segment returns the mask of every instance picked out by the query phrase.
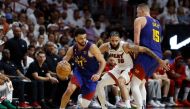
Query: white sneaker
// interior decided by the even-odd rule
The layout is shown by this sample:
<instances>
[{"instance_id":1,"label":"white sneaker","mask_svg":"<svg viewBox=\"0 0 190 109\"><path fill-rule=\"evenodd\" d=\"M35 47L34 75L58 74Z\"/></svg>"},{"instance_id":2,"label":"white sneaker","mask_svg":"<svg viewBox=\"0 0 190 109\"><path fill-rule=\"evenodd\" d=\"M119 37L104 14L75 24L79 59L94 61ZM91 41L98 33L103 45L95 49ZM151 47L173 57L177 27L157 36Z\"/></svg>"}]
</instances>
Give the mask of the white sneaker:
<instances>
[{"instance_id":1,"label":"white sneaker","mask_svg":"<svg viewBox=\"0 0 190 109\"><path fill-rule=\"evenodd\" d=\"M116 103L116 107L121 108L126 108L127 107L125 103L121 101L120 101Z\"/></svg>"},{"instance_id":2,"label":"white sneaker","mask_svg":"<svg viewBox=\"0 0 190 109\"><path fill-rule=\"evenodd\" d=\"M125 101L126 107L127 108L131 108L130 100L129 99L126 103Z\"/></svg>"},{"instance_id":3,"label":"white sneaker","mask_svg":"<svg viewBox=\"0 0 190 109\"><path fill-rule=\"evenodd\" d=\"M171 99L169 103L173 105L174 106L176 106L176 103L172 100Z\"/></svg>"},{"instance_id":4,"label":"white sneaker","mask_svg":"<svg viewBox=\"0 0 190 109\"><path fill-rule=\"evenodd\" d=\"M161 107L165 107L165 104L163 104L159 101L157 100L155 103L159 105Z\"/></svg>"},{"instance_id":5,"label":"white sneaker","mask_svg":"<svg viewBox=\"0 0 190 109\"><path fill-rule=\"evenodd\" d=\"M106 102L107 107L112 108L116 108L116 106L107 101Z\"/></svg>"},{"instance_id":6,"label":"white sneaker","mask_svg":"<svg viewBox=\"0 0 190 109\"><path fill-rule=\"evenodd\" d=\"M101 108L100 104L96 101L93 100L90 105L91 108Z\"/></svg>"},{"instance_id":7,"label":"white sneaker","mask_svg":"<svg viewBox=\"0 0 190 109\"><path fill-rule=\"evenodd\" d=\"M151 106L156 107L161 107L157 104L156 104L152 99L149 103Z\"/></svg>"},{"instance_id":8,"label":"white sneaker","mask_svg":"<svg viewBox=\"0 0 190 109\"><path fill-rule=\"evenodd\" d=\"M169 107L175 106L175 105L169 102L165 102L166 106Z\"/></svg>"}]
</instances>

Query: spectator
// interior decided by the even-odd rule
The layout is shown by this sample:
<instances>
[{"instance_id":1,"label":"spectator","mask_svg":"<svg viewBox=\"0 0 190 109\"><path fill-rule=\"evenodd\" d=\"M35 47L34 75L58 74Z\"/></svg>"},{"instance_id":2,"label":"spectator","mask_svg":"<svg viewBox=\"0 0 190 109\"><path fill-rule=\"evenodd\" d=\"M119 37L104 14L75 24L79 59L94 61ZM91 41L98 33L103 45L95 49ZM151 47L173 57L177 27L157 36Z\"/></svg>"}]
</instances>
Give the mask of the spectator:
<instances>
[{"instance_id":1,"label":"spectator","mask_svg":"<svg viewBox=\"0 0 190 109\"><path fill-rule=\"evenodd\" d=\"M86 32L87 36L87 39L90 41L95 43L97 41L98 37L96 35L94 30L92 26L92 21L89 19L88 18L85 22L85 24L84 28Z\"/></svg>"},{"instance_id":2,"label":"spectator","mask_svg":"<svg viewBox=\"0 0 190 109\"><path fill-rule=\"evenodd\" d=\"M190 104L188 100L187 102L187 97L190 90L189 86L190 87L189 85L187 85L185 88L185 93L183 97L183 101L181 104L178 99L179 91L181 90L183 82L184 83L185 81L185 83L189 84L189 81L185 80L187 79L187 77L185 73L185 68L184 61L182 56L177 56L179 57L176 57L174 62L171 66L171 70L172 71L168 72L169 77L174 80L176 85L175 90L175 94L174 98L177 105L182 106L180 105L190 106Z\"/></svg>"},{"instance_id":3,"label":"spectator","mask_svg":"<svg viewBox=\"0 0 190 109\"><path fill-rule=\"evenodd\" d=\"M66 52L67 51L63 48L60 48L58 52L59 57L62 58L65 56Z\"/></svg>"},{"instance_id":4,"label":"spectator","mask_svg":"<svg viewBox=\"0 0 190 109\"><path fill-rule=\"evenodd\" d=\"M163 59L167 60L165 59L169 60L169 64L172 64L174 61L174 59L172 59L172 51L170 50L165 50L163 54Z\"/></svg>"},{"instance_id":5,"label":"spectator","mask_svg":"<svg viewBox=\"0 0 190 109\"><path fill-rule=\"evenodd\" d=\"M8 109L6 108L12 109L16 109L16 106L15 106L11 104L12 100L13 88L12 83L9 78L5 75L1 73L0 74L0 98L1 102L0 105L0 109Z\"/></svg>"},{"instance_id":6,"label":"spectator","mask_svg":"<svg viewBox=\"0 0 190 109\"><path fill-rule=\"evenodd\" d=\"M178 10L177 15L179 22L179 24L186 24L186 25L190 24L190 16L186 15L185 16L185 11L183 7L179 7Z\"/></svg>"},{"instance_id":7,"label":"spectator","mask_svg":"<svg viewBox=\"0 0 190 109\"><path fill-rule=\"evenodd\" d=\"M162 102L168 106L172 106L175 105L174 99L173 98L174 94L171 94L169 95L170 86L172 85L172 89L170 90L173 90L174 86L174 81L169 79L167 75L166 71L160 68L159 67L153 76L153 78L154 78L160 81L161 87L163 90ZM168 102L167 96L168 97L170 97ZM169 65L169 62L170 61L166 60L168 63Z\"/></svg>"},{"instance_id":8,"label":"spectator","mask_svg":"<svg viewBox=\"0 0 190 109\"><path fill-rule=\"evenodd\" d=\"M164 12L156 17L160 20L161 20L161 21L163 25L168 24L178 24L179 23L177 18L177 14L175 10L175 7L173 6L169 6L167 11L165 14Z\"/></svg>"},{"instance_id":9,"label":"spectator","mask_svg":"<svg viewBox=\"0 0 190 109\"><path fill-rule=\"evenodd\" d=\"M45 82L50 82L52 84L57 84L58 82L58 80L54 77L52 77L49 69L47 64L45 63L46 57L45 52L41 51L37 51L36 55L36 59L35 61L31 63L29 67L26 75L32 80L32 99L33 103L32 105L36 107L39 107L39 103L40 104L42 108L49 109L49 106L48 108L46 101L45 103L44 90L44 86ZM49 95L51 95L54 93L50 92Z\"/></svg>"},{"instance_id":10,"label":"spectator","mask_svg":"<svg viewBox=\"0 0 190 109\"><path fill-rule=\"evenodd\" d=\"M99 39L97 40L96 44L99 48L103 43L108 42L108 37L106 32L102 32Z\"/></svg>"},{"instance_id":11,"label":"spectator","mask_svg":"<svg viewBox=\"0 0 190 109\"><path fill-rule=\"evenodd\" d=\"M14 37L8 40L5 44L5 48L10 50L11 57L10 58L13 63L17 66L19 70L23 73L22 61L23 61L25 65L25 63L26 59L25 61L25 55L27 51L27 45L26 40L25 42L22 38L21 40L21 28L19 27L15 27L13 31Z\"/></svg>"},{"instance_id":12,"label":"spectator","mask_svg":"<svg viewBox=\"0 0 190 109\"><path fill-rule=\"evenodd\" d=\"M149 104L154 107L158 108L159 107L165 107L165 104L161 104L159 100L161 99L161 90L160 81L155 79L148 79L148 84L147 82L148 86L147 85L148 89L147 89L149 100L148 99L148 104Z\"/></svg>"},{"instance_id":13,"label":"spectator","mask_svg":"<svg viewBox=\"0 0 190 109\"><path fill-rule=\"evenodd\" d=\"M93 27L93 28L95 32L95 36L99 38L102 32L104 32L104 31L101 26L100 21L96 21L95 23L95 27Z\"/></svg>"},{"instance_id":14,"label":"spectator","mask_svg":"<svg viewBox=\"0 0 190 109\"><path fill-rule=\"evenodd\" d=\"M0 40L0 61L2 58L2 52L4 48L4 41Z\"/></svg>"},{"instance_id":15,"label":"spectator","mask_svg":"<svg viewBox=\"0 0 190 109\"><path fill-rule=\"evenodd\" d=\"M73 16L69 19L69 26L75 28L77 27L82 28L84 25L84 23L81 16L80 15L80 11L78 10L74 10Z\"/></svg>"},{"instance_id":16,"label":"spectator","mask_svg":"<svg viewBox=\"0 0 190 109\"><path fill-rule=\"evenodd\" d=\"M38 36L37 45L35 46L40 47L44 47L45 43L45 36L44 35L40 35Z\"/></svg>"},{"instance_id":17,"label":"spectator","mask_svg":"<svg viewBox=\"0 0 190 109\"><path fill-rule=\"evenodd\" d=\"M20 71L16 66L15 64L10 61L10 51L8 49L4 49L3 52L3 57L0 63L0 68L1 72L4 72L4 74L8 75L13 83L13 86L15 90L14 93L15 93L14 95L18 94L19 98L19 102L18 107L23 108L30 108L31 106L26 103L25 100L24 96L25 86L25 82L30 82L30 79L29 79L23 75Z\"/></svg>"}]
</instances>

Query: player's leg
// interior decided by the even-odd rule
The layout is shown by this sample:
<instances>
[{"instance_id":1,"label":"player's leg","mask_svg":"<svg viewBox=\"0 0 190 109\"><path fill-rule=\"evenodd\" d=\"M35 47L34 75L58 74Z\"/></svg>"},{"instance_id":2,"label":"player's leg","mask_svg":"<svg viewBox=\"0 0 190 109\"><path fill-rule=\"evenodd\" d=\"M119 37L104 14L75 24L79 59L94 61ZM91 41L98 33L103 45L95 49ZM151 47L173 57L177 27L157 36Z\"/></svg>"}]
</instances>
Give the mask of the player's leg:
<instances>
[{"instance_id":1,"label":"player's leg","mask_svg":"<svg viewBox=\"0 0 190 109\"><path fill-rule=\"evenodd\" d=\"M77 87L81 87L83 84L82 78L80 74L77 70L74 70L73 73L75 75L72 76L67 88L65 92L62 97L61 102L61 107L59 108L64 109L65 109L65 106L66 108L68 101L69 103L70 97L76 89Z\"/></svg>"},{"instance_id":2,"label":"player's leg","mask_svg":"<svg viewBox=\"0 0 190 109\"><path fill-rule=\"evenodd\" d=\"M115 97L116 103L120 101L121 100L119 92L119 87L114 85L112 85L112 90Z\"/></svg>"},{"instance_id":3,"label":"player's leg","mask_svg":"<svg viewBox=\"0 0 190 109\"><path fill-rule=\"evenodd\" d=\"M143 80L139 88L140 88L140 91L142 96L142 100L144 107L146 104L146 97L147 95L145 86L146 80L144 78Z\"/></svg>"},{"instance_id":4,"label":"player's leg","mask_svg":"<svg viewBox=\"0 0 190 109\"><path fill-rule=\"evenodd\" d=\"M125 105L127 108L131 108L130 102L129 99L129 94L130 88L128 89L126 85L128 82L129 84L130 78L129 74L130 75L129 73L130 69L126 69L125 72L124 70L118 80L119 84L120 92L121 90L121 95L123 99L124 103L125 101Z\"/></svg>"},{"instance_id":5,"label":"player's leg","mask_svg":"<svg viewBox=\"0 0 190 109\"><path fill-rule=\"evenodd\" d=\"M137 106L137 109L142 109L143 104L143 100L140 90L140 86L142 83L142 81L134 75L133 76L131 82L131 86L132 94L134 98L135 102Z\"/></svg>"},{"instance_id":6,"label":"player's leg","mask_svg":"<svg viewBox=\"0 0 190 109\"><path fill-rule=\"evenodd\" d=\"M106 98L104 88L105 86L115 84L115 82L113 78L107 73L106 73L98 83L97 87L96 92L98 96L102 109L106 109L106 105L105 107L106 102Z\"/></svg>"},{"instance_id":7,"label":"player's leg","mask_svg":"<svg viewBox=\"0 0 190 109\"><path fill-rule=\"evenodd\" d=\"M81 93L78 97L78 103L80 106L80 108L85 108L83 109L88 108L88 106L89 106L91 102L94 97L96 90L97 82L95 82L91 80L84 80L84 77L83 79L83 83L84 83L82 87L81 88Z\"/></svg>"},{"instance_id":8,"label":"player's leg","mask_svg":"<svg viewBox=\"0 0 190 109\"><path fill-rule=\"evenodd\" d=\"M68 86L65 92L62 97L61 102L61 104L60 109L65 109L66 106L70 99L70 97L76 89L78 87L76 85L71 82L69 82Z\"/></svg>"}]
</instances>

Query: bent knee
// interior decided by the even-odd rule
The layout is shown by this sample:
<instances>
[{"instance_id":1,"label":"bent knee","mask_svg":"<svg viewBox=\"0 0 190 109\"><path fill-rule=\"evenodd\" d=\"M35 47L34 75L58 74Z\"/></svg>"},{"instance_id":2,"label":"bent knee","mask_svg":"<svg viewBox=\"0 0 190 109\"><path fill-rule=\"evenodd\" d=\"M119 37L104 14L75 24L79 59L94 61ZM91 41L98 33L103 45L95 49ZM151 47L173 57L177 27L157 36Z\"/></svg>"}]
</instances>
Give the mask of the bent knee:
<instances>
[{"instance_id":1,"label":"bent knee","mask_svg":"<svg viewBox=\"0 0 190 109\"><path fill-rule=\"evenodd\" d=\"M124 86L126 84L126 80L122 77L119 77L118 82L120 86Z\"/></svg>"}]
</instances>

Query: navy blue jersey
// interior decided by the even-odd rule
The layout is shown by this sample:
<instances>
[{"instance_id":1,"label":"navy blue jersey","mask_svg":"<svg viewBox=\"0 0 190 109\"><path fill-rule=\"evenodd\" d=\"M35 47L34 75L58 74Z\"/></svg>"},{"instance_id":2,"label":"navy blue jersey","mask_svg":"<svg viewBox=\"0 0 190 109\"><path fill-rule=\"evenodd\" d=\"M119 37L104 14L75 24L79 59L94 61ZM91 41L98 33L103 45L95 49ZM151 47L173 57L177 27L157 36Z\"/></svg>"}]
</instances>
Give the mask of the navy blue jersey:
<instances>
[{"instance_id":1,"label":"navy blue jersey","mask_svg":"<svg viewBox=\"0 0 190 109\"><path fill-rule=\"evenodd\" d=\"M91 78L92 75L96 73L97 73L99 66L99 64L97 60L93 55L93 57L89 57L88 53L90 48L92 44L93 43L87 42L86 46L83 48L85 49L79 50L76 44L75 46L74 44L73 51L74 56L73 56L75 64L75 69L73 70L78 70L81 74L81 76L83 76Z\"/></svg>"},{"instance_id":2,"label":"navy blue jersey","mask_svg":"<svg viewBox=\"0 0 190 109\"><path fill-rule=\"evenodd\" d=\"M147 22L143 29L141 30L140 37L140 45L143 46L144 46L152 50L153 51L160 57L162 56L161 46L162 32L161 26L159 22L157 22L159 21L155 19L147 16L146 18Z\"/></svg>"},{"instance_id":3,"label":"navy blue jersey","mask_svg":"<svg viewBox=\"0 0 190 109\"><path fill-rule=\"evenodd\" d=\"M146 18L147 22L143 29L141 30L140 37L140 45L143 46L144 46L152 50L158 57L162 58L161 43L162 30L161 27L160 23L155 19L147 16ZM143 69L145 74L148 76L152 76L153 72L154 72L158 65L157 61L148 55L144 53L142 53L138 55L135 61L135 62L136 65L140 65Z\"/></svg>"}]
</instances>

